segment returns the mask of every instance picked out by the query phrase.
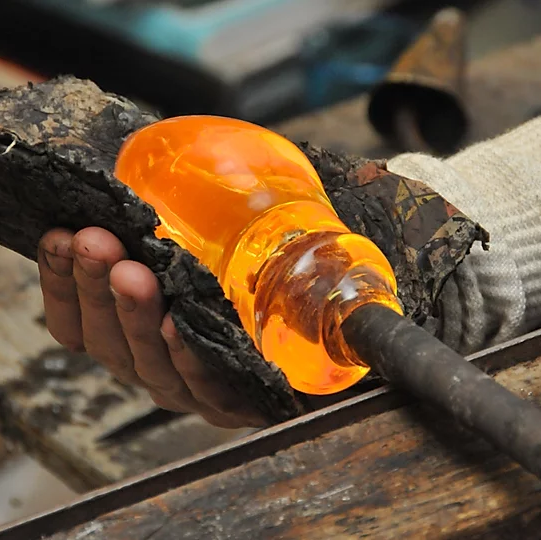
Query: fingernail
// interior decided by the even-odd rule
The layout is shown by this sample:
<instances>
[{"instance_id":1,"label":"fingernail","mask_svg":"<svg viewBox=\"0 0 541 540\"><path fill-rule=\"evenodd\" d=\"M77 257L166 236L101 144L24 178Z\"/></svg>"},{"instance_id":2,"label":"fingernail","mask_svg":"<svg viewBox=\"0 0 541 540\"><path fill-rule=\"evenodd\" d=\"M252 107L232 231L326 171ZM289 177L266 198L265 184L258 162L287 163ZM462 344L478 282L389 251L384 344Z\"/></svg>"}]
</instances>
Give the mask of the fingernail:
<instances>
[{"instance_id":1,"label":"fingernail","mask_svg":"<svg viewBox=\"0 0 541 540\"><path fill-rule=\"evenodd\" d=\"M125 311L130 312L134 311L136 307L136 302L132 297L123 295L120 294L111 287L110 289L116 301L116 305Z\"/></svg>"},{"instance_id":2,"label":"fingernail","mask_svg":"<svg viewBox=\"0 0 541 540\"><path fill-rule=\"evenodd\" d=\"M98 279L103 278L106 276L108 268L105 262L91 259L80 255L76 255L77 262L85 274L89 277L93 279Z\"/></svg>"},{"instance_id":3,"label":"fingernail","mask_svg":"<svg viewBox=\"0 0 541 540\"><path fill-rule=\"evenodd\" d=\"M53 273L60 277L70 277L73 272L73 260L69 258L62 257L46 251L44 251L44 256L46 260L48 266Z\"/></svg>"}]
</instances>

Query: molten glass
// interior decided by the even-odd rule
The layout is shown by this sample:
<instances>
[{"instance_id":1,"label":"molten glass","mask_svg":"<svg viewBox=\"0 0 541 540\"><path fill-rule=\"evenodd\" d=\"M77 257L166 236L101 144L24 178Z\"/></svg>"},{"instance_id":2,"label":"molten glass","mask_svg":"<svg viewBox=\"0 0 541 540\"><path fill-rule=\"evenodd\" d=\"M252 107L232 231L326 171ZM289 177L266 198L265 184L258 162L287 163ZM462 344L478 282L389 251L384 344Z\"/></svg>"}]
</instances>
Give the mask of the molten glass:
<instances>
[{"instance_id":1,"label":"molten glass","mask_svg":"<svg viewBox=\"0 0 541 540\"><path fill-rule=\"evenodd\" d=\"M391 266L378 248L367 238L352 233L339 219L325 193L318 175L304 154L288 140L264 128L234 119L206 116L186 116L161 121L144 128L131 136L120 150L115 173L118 179L131 187L138 196L154 207L161 220L156 236L172 239L193 254L216 275L227 297L234 303L244 327L266 359L279 365L294 388L310 394L329 394L343 390L361 379L370 369L346 344L341 333L341 323L356 308L370 302L378 302L402 313L396 297L396 282Z\"/></svg>"}]
</instances>

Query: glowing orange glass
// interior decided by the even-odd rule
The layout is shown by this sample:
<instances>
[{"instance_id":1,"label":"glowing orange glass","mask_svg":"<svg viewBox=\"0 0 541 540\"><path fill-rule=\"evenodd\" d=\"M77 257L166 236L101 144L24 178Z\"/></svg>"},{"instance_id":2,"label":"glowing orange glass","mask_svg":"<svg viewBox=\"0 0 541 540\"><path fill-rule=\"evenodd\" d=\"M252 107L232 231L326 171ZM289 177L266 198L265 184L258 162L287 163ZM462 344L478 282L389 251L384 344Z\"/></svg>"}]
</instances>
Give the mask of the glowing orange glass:
<instances>
[{"instance_id":1,"label":"glowing orange glass","mask_svg":"<svg viewBox=\"0 0 541 540\"><path fill-rule=\"evenodd\" d=\"M264 128L234 119L206 116L186 116L161 121L144 128L131 136L121 149L116 166L116 177L132 188L137 195L154 207L162 222L156 233L158 237L172 239L193 254L216 275L227 297L234 303L244 326L267 361L273 362L281 368L294 388L312 394L327 394L343 390L361 379L370 370L345 343L340 328L343 321L354 309L369 302L379 302L401 313L396 296L396 281L391 267L381 251L367 238L352 233L339 219L325 193L318 175L304 154L288 140Z\"/></svg>"}]
</instances>

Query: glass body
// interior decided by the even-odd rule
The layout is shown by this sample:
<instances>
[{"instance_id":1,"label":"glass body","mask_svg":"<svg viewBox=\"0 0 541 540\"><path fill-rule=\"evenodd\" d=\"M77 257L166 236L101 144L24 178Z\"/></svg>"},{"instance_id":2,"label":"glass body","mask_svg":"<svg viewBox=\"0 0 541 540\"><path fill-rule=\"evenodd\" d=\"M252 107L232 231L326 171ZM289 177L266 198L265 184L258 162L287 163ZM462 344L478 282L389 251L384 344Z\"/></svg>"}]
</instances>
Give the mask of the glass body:
<instances>
[{"instance_id":1,"label":"glass body","mask_svg":"<svg viewBox=\"0 0 541 540\"><path fill-rule=\"evenodd\" d=\"M383 254L369 239L351 232L338 218L311 163L293 143L267 129L239 120L208 116L186 116L161 121L146 127L129 137L120 151L115 172L118 179L131 187L138 196L154 207L161 220L156 236L172 239L195 256L216 275L227 297L234 303L244 327L266 359L280 366L294 389L313 394L328 394L345 389L362 378L370 369L344 342L340 328L343 321L354 309L368 302L380 302L401 313L396 296L396 281L391 267Z\"/></svg>"}]
</instances>

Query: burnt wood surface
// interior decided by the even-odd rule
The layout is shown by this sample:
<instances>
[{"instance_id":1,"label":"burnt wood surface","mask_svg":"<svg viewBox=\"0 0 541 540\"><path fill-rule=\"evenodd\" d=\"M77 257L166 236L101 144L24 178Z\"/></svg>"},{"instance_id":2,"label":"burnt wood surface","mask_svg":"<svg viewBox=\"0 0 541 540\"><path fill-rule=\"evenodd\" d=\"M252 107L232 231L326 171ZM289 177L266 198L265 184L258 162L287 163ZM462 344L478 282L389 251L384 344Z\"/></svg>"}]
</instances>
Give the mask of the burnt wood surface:
<instances>
[{"instance_id":1,"label":"burnt wood surface","mask_svg":"<svg viewBox=\"0 0 541 540\"><path fill-rule=\"evenodd\" d=\"M52 535L46 540L70 540L106 538L110 540L167 540L211 538L215 540L251 540L255 539L314 540L371 538L378 539L505 539L538 540L541 527L541 481L495 451L486 443L454 425L439 413L420 404L379 415L242 466L195 482L132 506L105 515L68 531ZM525 399L541 404L541 358L496 374L498 382Z\"/></svg>"},{"instance_id":2,"label":"burnt wood surface","mask_svg":"<svg viewBox=\"0 0 541 540\"><path fill-rule=\"evenodd\" d=\"M45 232L55 227L65 227L75 231L88 226L105 227L122 240L132 258L149 266L158 277L169 302L176 327L192 350L238 394L255 407L270 424L286 420L306 411L307 401L292 390L281 371L274 364L265 362L242 327L233 305L226 299L215 277L191 255L171 241L157 239L152 232L159 221L153 209L113 176L118 149L129 134L157 119L122 97L105 93L92 83L71 77L63 77L44 83L2 91L0 97L0 244L35 260L38 241ZM401 187L410 181L386 172L384 164L367 164L366 159L336 154L304 143L300 147L314 165L337 212L350 229L373 239L389 259L395 272L405 312L423 323L433 315L433 306L443 282L465 255L474 241L484 239L480 228L461 215L452 216L448 206L436 194L414 182L415 186ZM397 210L397 190L418 195L406 197L407 210ZM424 245L429 245L429 252L418 256ZM437 235L437 245L432 242L433 234ZM414 240L408 243L407 230ZM377 189L385 183L391 187Z\"/></svg>"},{"instance_id":3,"label":"burnt wood surface","mask_svg":"<svg viewBox=\"0 0 541 540\"><path fill-rule=\"evenodd\" d=\"M286 420L302 412L302 407L280 370L263 361L247 334L241 329L238 317L230 302L226 301L216 279L187 252L170 242L157 240L152 233L158 221L153 210L113 177L114 164L120 145L129 133L156 119L121 97L103 93L93 83L67 77L38 85L3 91L0 95L0 183L0 244L35 260L37 243L46 230L60 225L75 230L91 225L104 227L116 234L125 244L131 257L148 265L159 277L167 297L175 302L172 308L176 325L185 339L235 391L246 396L270 423Z\"/></svg>"}]
</instances>

